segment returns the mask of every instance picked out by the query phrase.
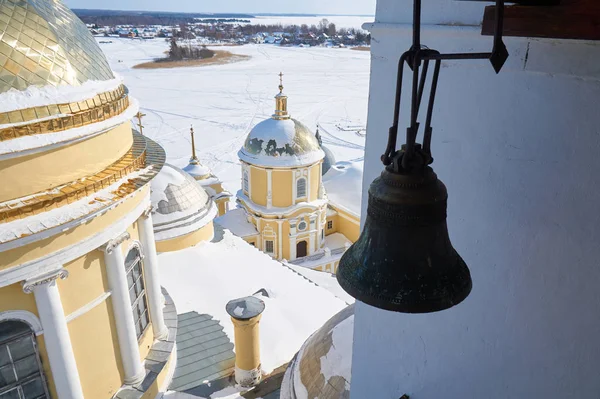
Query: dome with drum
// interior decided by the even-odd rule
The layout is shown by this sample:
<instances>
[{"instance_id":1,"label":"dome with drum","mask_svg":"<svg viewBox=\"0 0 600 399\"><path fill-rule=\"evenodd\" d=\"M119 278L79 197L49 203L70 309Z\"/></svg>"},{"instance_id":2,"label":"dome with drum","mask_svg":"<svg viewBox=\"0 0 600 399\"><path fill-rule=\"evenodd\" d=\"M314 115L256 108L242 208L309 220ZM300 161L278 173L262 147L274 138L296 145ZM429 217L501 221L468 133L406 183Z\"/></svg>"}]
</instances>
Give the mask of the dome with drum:
<instances>
[{"instance_id":1,"label":"dome with drum","mask_svg":"<svg viewBox=\"0 0 600 399\"><path fill-rule=\"evenodd\" d=\"M248 135L243 146L238 154L240 159L247 163L260 166L275 167L306 166L320 161L324 158L325 154L321 148L317 139L307 126L291 117L288 112L287 97L283 92L283 86L281 83L279 87L280 92L276 96L276 109L274 114L269 118L257 124Z\"/></svg>"},{"instance_id":2,"label":"dome with drum","mask_svg":"<svg viewBox=\"0 0 600 399\"><path fill-rule=\"evenodd\" d=\"M170 164L165 164L161 171L151 183L151 197L154 231L158 252L164 252L177 250L194 245L201 241L212 239L214 232L212 222L218 213L215 203L199 183L192 176L180 169Z\"/></svg>"}]
</instances>

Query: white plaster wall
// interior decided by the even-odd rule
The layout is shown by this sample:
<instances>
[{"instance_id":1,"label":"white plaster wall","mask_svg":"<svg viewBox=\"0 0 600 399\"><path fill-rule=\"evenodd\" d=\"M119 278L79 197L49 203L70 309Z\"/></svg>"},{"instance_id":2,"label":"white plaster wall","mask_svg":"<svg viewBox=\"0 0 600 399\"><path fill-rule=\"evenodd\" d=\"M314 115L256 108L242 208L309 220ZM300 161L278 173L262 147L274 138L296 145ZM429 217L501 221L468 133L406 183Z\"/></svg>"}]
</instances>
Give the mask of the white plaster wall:
<instances>
[{"instance_id":1,"label":"white plaster wall","mask_svg":"<svg viewBox=\"0 0 600 399\"><path fill-rule=\"evenodd\" d=\"M486 61L466 61L443 64L433 122L434 169L449 188L449 226L452 242L472 270L474 289L466 301L449 311L425 315L405 315L378 310L358 302L356 307L351 398L397 399L406 392L412 399L455 398L467 399L546 398L598 399L600 390L600 198L600 43L509 38L507 44L512 57L498 77ZM397 60L411 42L411 26L388 23L371 26L373 35L371 83L365 167L365 209L367 185L382 169L379 160L391 125ZM487 50L491 39L479 36L479 27L425 26L422 43L445 52ZM378 0L378 20L402 20L395 0ZM449 2L429 0L428 6ZM408 124L405 118L400 130Z\"/></svg>"}]
</instances>

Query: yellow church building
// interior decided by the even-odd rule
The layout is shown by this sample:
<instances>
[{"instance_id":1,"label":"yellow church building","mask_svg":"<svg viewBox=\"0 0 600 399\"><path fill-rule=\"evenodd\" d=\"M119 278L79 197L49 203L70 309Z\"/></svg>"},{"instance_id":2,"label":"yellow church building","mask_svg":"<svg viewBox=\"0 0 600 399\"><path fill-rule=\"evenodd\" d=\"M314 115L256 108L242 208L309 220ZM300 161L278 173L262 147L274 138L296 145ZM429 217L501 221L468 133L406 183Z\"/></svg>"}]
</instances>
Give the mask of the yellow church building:
<instances>
[{"instance_id":1,"label":"yellow church building","mask_svg":"<svg viewBox=\"0 0 600 399\"><path fill-rule=\"evenodd\" d=\"M174 312L173 303L159 285L150 190L150 185L165 163L165 152L157 143L133 131L130 121L140 108L120 79L115 78L101 50L82 22L60 1L9 1L0 2L0 127L0 314L0 398L109 398L121 392L129 397L153 398L166 380L175 351L171 321L165 318L166 312ZM151 361L148 355L160 347L162 358Z\"/></svg>"},{"instance_id":2,"label":"yellow church building","mask_svg":"<svg viewBox=\"0 0 600 399\"><path fill-rule=\"evenodd\" d=\"M284 94L282 81L280 81L279 92L275 97L276 105L274 115L259 123L251 130L238 154L241 164L242 187L237 194L238 208L231 210L215 221L277 260L298 264L314 269L335 273L340 258L347 248L358 238L360 230L360 206L349 209L340 204L347 203L344 184L338 184L342 179L335 175L338 165L334 165L331 153L321 145L319 138L305 125L291 117L288 111L288 97ZM324 177L324 168L337 188L338 204L330 202L324 181L331 180ZM359 188L362 183L362 168L354 184Z\"/></svg>"}]
</instances>

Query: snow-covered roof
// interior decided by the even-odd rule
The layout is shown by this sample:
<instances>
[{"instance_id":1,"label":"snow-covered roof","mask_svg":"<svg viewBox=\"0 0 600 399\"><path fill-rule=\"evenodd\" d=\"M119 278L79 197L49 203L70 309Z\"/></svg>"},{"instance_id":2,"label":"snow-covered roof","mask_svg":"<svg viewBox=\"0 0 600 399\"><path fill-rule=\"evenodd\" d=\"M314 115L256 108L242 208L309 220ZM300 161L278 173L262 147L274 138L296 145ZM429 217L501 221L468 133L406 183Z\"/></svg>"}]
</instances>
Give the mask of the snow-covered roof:
<instances>
[{"instance_id":1,"label":"snow-covered roof","mask_svg":"<svg viewBox=\"0 0 600 399\"><path fill-rule=\"evenodd\" d=\"M245 142L238 155L241 160L251 164L270 167L279 167L302 166L313 164L323 159L325 155L313 133L304 125L300 122L291 118L285 119L270 118L257 124L248 135Z\"/></svg>"},{"instance_id":2,"label":"snow-covered roof","mask_svg":"<svg viewBox=\"0 0 600 399\"><path fill-rule=\"evenodd\" d=\"M286 263L287 266L317 285L329 291L337 297L348 304L352 304L355 303L355 299L340 286L335 275L328 273L304 267L304 266Z\"/></svg>"},{"instance_id":3,"label":"snow-covered roof","mask_svg":"<svg viewBox=\"0 0 600 399\"><path fill-rule=\"evenodd\" d=\"M256 227L249 221L245 211L241 208L237 208L228 211L223 215L215 219L215 223L219 224L222 227L231 231L235 235L239 237L246 237L253 236L258 234Z\"/></svg>"},{"instance_id":4,"label":"snow-covered roof","mask_svg":"<svg viewBox=\"0 0 600 399\"><path fill-rule=\"evenodd\" d=\"M188 165L181 169L190 175L195 178L208 177L210 177L212 174L211 170L207 167L199 163L189 163Z\"/></svg>"},{"instance_id":5,"label":"snow-covered roof","mask_svg":"<svg viewBox=\"0 0 600 399\"><path fill-rule=\"evenodd\" d=\"M193 177L173 165L165 164L160 173L152 180L151 189L152 216L155 236L157 241L165 240L191 233L203 227L212 221L217 216L217 208L204 189L195 181Z\"/></svg>"},{"instance_id":6,"label":"snow-covered roof","mask_svg":"<svg viewBox=\"0 0 600 399\"><path fill-rule=\"evenodd\" d=\"M352 351L354 322L354 306L351 305L333 317L307 340L291 363L286 371L281 387L280 398L285 399L328 398L349 398L351 378Z\"/></svg>"},{"instance_id":7,"label":"snow-covered roof","mask_svg":"<svg viewBox=\"0 0 600 399\"><path fill-rule=\"evenodd\" d=\"M139 110L139 104L137 100L129 97L129 106L125 111L118 115L113 117L96 123L52 133L29 135L9 140L0 141L0 159L4 157L11 157L18 153L29 152L34 152L54 146L69 144L95 136L104 133L108 130L127 122L132 119Z\"/></svg>"},{"instance_id":8,"label":"snow-covered roof","mask_svg":"<svg viewBox=\"0 0 600 399\"><path fill-rule=\"evenodd\" d=\"M14 89L8 91L0 94L0 113L3 113L35 107L76 102L84 101L94 97L99 94L115 90L123 83L123 79L116 74L114 79L106 80L90 80L85 82L78 86L73 86L65 84L57 86L50 85L42 86L30 86L25 90L21 91Z\"/></svg>"},{"instance_id":9,"label":"snow-covered roof","mask_svg":"<svg viewBox=\"0 0 600 399\"><path fill-rule=\"evenodd\" d=\"M314 331L320 327L332 316L344 308L347 304L326 290L319 287L247 243L227 230L222 230L222 240L215 242L203 242L193 247L179 251L159 254L160 282L168 290L174 301L180 314L194 311L200 314L210 314L224 326L225 333L234 341L233 326L225 307L230 300L254 294L263 289L268 293L269 297L257 294L266 304L260 326L261 359L263 370L268 373L291 360L302 344Z\"/></svg>"},{"instance_id":10,"label":"snow-covered roof","mask_svg":"<svg viewBox=\"0 0 600 399\"><path fill-rule=\"evenodd\" d=\"M121 179L107 187L97 192L91 194L67 205L21 219L16 220L2 224L2 229L0 229L0 245L24 237L29 237L41 232L62 226L63 231L71 227L75 227L81 224L81 218L112 207L125 199L119 193L121 187L140 176L150 173L156 167L150 166L144 169L128 174Z\"/></svg>"},{"instance_id":11,"label":"snow-covered roof","mask_svg":"<svg viewBox=\"0 0 600 399\"><path fill-rule=\"evenodd\" d=\"M358 217L361 215L362 190L363 168L363 162L357 162L342 161L335 163L331 168L323 177L323 184L326 190L327 195L331 204L340 208Z\"/></svg>"}]
</instances>

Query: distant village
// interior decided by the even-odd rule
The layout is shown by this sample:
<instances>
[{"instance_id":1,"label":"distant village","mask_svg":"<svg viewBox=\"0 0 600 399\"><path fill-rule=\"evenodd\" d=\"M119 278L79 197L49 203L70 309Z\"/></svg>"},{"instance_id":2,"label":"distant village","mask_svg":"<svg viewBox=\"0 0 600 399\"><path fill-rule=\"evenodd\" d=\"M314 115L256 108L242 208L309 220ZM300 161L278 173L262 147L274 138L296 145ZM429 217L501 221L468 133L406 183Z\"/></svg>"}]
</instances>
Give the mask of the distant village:
<instances>
[{"instance_id":1,"label":"distant village","mask_svg":"<svg viewBox=\"0 0 600 399\"><path fill-rule=\"evenodd\" d=\"M170 41L175 40L190 40L202 45L219 44L234 44L241 45L249 43L262 44L271 44L285 46L324 46L328 47L369 46L371 38L370 33L359 29L351 28L344 28L338 29L335 24L323 18L317 25L271 25L251 24L249 20L239 19L198 19L193 22L183 23L171 26L157 25L128 25L100 26L94 22L86 24L93 35L106 38L117 37L144 40L165 39Z\"/></svg>"}]
</instances>

